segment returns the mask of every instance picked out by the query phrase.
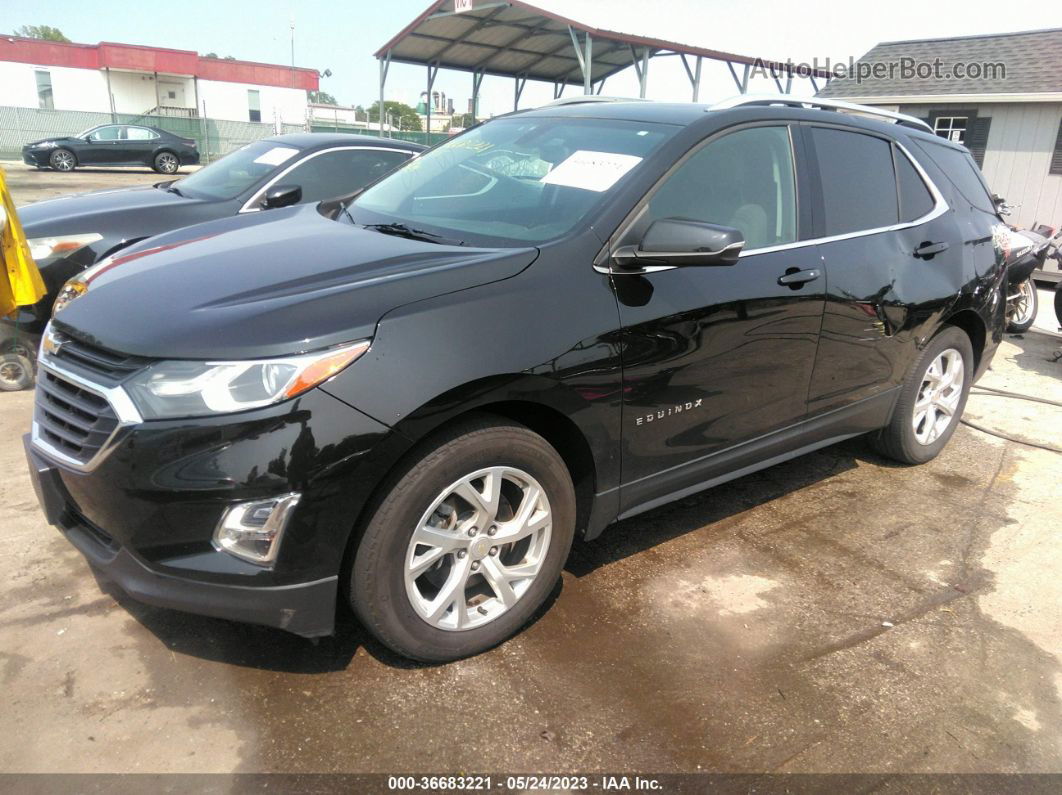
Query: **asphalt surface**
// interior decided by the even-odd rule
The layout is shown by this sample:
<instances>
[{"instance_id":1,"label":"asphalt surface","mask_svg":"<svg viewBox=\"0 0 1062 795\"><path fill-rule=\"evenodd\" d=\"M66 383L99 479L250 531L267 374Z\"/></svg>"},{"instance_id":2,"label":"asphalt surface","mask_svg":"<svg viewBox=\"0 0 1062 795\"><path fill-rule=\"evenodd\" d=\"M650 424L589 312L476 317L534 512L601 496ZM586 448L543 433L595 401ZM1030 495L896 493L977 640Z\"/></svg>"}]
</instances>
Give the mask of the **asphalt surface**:
<instances>
[{"instance_id":1,"label":"asphalt surface","mask_svg":"<svg viewBox=\"0 0 1062 795\"><path fill-rule=\"evenodd\" d=\"M441 666L414 665L391 654L345 617L336 636L314 644L280 632L146 607L97 582L86 563L40 515L24 466L21 436L28 427L33 395L26 392L0 395L0 769L23 772L478 772L1062 772L1062 477L1062 455L962 426L940 458L919 468L902 467L876 457L857 439L761 472L612 527L596 542L577 545L549 606L516 639L474 659ZM1061 344L1044 290L1039 330L1007 339L982 385L1062 401L1062 363L1047 360ZM1062 409L975 390L966 417L984 428L1062 448ZM11 173L17 202L38 198L68 175ZM133 182L130 174L75 174L96 185Z\"/></svg>"}]
</instances>

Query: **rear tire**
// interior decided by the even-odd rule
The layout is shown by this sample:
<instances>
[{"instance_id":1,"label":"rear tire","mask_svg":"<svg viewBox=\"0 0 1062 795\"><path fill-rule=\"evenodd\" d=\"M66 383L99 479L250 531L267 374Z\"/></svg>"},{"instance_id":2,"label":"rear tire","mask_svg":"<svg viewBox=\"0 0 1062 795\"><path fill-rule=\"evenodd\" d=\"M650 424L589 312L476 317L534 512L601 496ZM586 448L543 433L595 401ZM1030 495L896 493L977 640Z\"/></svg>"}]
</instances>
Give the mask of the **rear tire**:
<instances>
[{"instance_id":1,"label":"rear tire","mask_svg":"<svg viewBox=\"0 0 1062 795\"><path fill-rule=\"evenodd\" d=\"M1019 285L1013 286L1008 286L1008 290L1017 289L1022 297L1016 299L1011 312L1011 306L1008 302L1007 327L1007 332L1014 334L1024 333L1033 325L1038 311L1038 292L1034 281L1031 277Z\"/></svg>"},{"instance_id":2,"label":"rear tire","mask_svg":"<svg viewBox=\"0 0 1062 795\"><path fill-rule=\"evenodd\" d=\"M1054 308L1057 321L1060 327L1062 327L1062 281L1055 287L1054 302Z\"/></svg>"},{"instance_id":3,"label":"rear tire","mask_svg":"<svg viewBox=\"0 0 1062 795\"><path fill-rule=\"evenodd\" d=\"M63 148L57 148L51 154L49 158L49 163L52 169L62 172L68 172L73 171L77 164L76 158L70 150Z\"/></svg>"},{"instance_id":4,"label":"rear tire","mask_svg":"<svg viewBox=\"0 0 1062 795\"><path fill-rule=\"evenodd\" d=\"M554 588L571 547L575 523L575 493L569 473L559 454L539 435L519 424L484 416L458 426L428 444L381 487L382 497L372 510L355 549L349 580L350 601L356 614L371 634L399 654L425 662L445 662L476 654L500 644L526 624Z\"/></svg>"},{"instance_id":5,"label":"rear tire","mask_svg":"<svg viewBox=\"0 0 1062 795\"><path fill-rule=\"evenodd\" d=\"M175 174L178 170L180 165L179 160L176 155L171 152L165 151L157 154L153 161L153 168L157 173L164 174Z\"/></svg>"},{"instance_id":6,"label":"rear tire","mask_svg":"<svg viewBox=\"0 0 1062 795\"><path fill-rule=\"evenodd\" d=\"M915 362L906 378L889 424L869 438L872 447L880 454L906 464L920 464L935 458L945 446L956 428L965 406L974 373L972 344L967 334L955 326L945 326L932 339Z\"/></svg>"},{"instance_id":7,"label":"rear tire","mask_svg":"<svg viewBox=\"0 0 1062 795\"><path fill-rule=\"evenodd\" d=\"M0 356L0 391L19 391L30 388L34 384L33 366L31 361L28 357L15 353L5 353Z\"/></svg>"}]
</instances>

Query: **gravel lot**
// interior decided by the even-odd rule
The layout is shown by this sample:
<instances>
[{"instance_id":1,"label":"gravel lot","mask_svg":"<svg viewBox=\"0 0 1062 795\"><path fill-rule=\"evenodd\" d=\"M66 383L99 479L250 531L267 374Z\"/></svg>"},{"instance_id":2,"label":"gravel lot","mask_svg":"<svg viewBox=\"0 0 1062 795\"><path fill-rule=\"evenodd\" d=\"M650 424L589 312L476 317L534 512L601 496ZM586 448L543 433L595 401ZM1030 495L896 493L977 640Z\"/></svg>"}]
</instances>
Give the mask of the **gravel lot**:
<instances>
[{"instance_id":1,"label":"gravel lot","mask_svg":"<svg viewBox=\"0 0 1062 795\"><path fill-rule=\"evenodd\" d=\"M275 631L144 607L98 583L79 554L41 517L25 471L21 438L29 423L33 393L0 394L0 677L0 771L283 772L687 772L1062 772L1062 484L1060 455L961 426L943 456L921 468L905 468L877 458L855 439L614 526L594 543L577 545L550 608L512 642L474 659L444 666L411 665L378 646L350 618L318 645ZM1061 400L1062 363L1047 361L1061 344L1044 290L1038 330L1005 341L982 385ZM966 418L1007 434L1062 448L1062 412L1056 406L983 394L971 396ZM79 170L67 176L5 163L18 203L58 193L159 180L152 172Z\"/></svg>"}]
</instances>

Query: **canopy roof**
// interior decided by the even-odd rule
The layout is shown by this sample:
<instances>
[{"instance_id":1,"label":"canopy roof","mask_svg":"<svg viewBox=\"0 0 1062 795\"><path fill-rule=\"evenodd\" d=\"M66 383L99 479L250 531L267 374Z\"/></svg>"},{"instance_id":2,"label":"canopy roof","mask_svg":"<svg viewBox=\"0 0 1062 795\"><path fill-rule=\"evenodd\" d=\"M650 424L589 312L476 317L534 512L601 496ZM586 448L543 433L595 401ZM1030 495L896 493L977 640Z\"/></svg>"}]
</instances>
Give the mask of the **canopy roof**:
<instances>
[{"instance_id":1,"label":"canopy roof","mask_svg":"<svg viewBox=\"0 0 1062 795\"><path fill-rule=\"evenodd\" d=\"M587 34L591 40L590 83L596 83L644 59L660 53L676 54L773 69L783 76L788 72L785 63L593 27L519 0L438 0L375 53L377 58L432 67L566 84L585 84L582 64ZM827 73L819 69L814 76L827 77Z\"/></svg>"}]
</instances>

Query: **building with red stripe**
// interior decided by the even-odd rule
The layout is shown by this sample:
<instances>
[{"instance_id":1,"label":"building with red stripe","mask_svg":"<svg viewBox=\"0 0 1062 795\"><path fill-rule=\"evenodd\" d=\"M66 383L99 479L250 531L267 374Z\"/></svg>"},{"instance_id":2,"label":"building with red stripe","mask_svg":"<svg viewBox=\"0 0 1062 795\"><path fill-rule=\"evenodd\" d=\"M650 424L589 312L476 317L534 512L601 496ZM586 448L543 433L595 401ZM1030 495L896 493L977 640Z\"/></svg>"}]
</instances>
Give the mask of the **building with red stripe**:
<instances>
[{"instance_id":1,"label":"building with red stripe","mask_svg":"<svg viewBox=\"0 0 1062 795\"><path fill-rule=\"evenodd\" d=\"M0 37L0 105L131 114L157 113L167 115L268 122L304 123L306 117L307 91L318 91L318 72L310 69L201 56L191 51L107 42L94 45L55 42L12 36Z\"/></svg>"}]
</instances>

